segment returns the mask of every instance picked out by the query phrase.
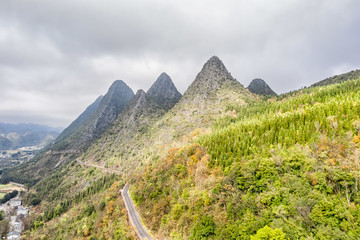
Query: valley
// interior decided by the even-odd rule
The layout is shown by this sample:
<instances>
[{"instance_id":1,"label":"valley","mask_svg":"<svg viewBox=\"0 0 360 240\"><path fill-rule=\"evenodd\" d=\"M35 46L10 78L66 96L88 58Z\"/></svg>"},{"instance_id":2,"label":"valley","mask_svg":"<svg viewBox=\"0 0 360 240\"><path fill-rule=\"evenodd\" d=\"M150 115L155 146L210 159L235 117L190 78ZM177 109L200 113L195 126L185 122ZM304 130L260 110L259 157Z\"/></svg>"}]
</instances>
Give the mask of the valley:
<instances>
[{"instance_id":1,"label":"valley","mask_svg":"<svg viewBox=\"0 0 360 240\"><path fill-rule=\"evenodd\" d=\"M0 169L2 169L16 166L17 165L21 164L33 158L33 157L45 146L41 145L39 146L35 146L23 147L12 150L0 150Z\"/></svg>"}]
</instances>

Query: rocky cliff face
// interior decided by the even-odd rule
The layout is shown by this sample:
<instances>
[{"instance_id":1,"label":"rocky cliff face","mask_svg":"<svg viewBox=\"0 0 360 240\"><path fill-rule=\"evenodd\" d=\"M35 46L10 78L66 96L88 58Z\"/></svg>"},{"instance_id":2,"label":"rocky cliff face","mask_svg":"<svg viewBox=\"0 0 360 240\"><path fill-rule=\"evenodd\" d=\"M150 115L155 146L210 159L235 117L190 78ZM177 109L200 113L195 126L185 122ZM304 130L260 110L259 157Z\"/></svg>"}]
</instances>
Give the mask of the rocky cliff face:
<instances>
[{"instance_id":1,"label":"rocky cliff face","mask_svg":"<svg viewBox=\"0 0 360 240\"><path fill-rule=\"evenodd\" d=\"M129 102L134 96L133 92L122 80L116 80L111 86L108 91L101 100L97 109L94 114L91 115L88 120L67 139L66 150L77 151L82 151L86 149L91 143L93 141L100 137L115 120L120 113L124 110L126 106Z\"/></svg>"},{"instance_id":2,"label":"rocky cliff face","mask_svg":"<svg viewBox=\"0 0 360 240\"><path fill-rule=\"evenodd\" d=\"M153 99L153 101L167 110L171 109L180 99L182 96L173 83L171 79L166 73L162 73L151 87L147 92L147 96Z\"/></svg>"},{"instance_id":3,"label":"rocky cliff face","mask_svg":"<svg viewBox=\"0 0 360 240\"><path fill-rule=\"evenodd\" d=\"M170 84L160 84L162 80L156 82L153 86L146 94L142 91L138 92L135 97L114 123L103 136L90 147L83 156L83 161L91 161L95 164L112 166L120 169L132 171L139 165L153 160L164 154L163 149L174 147L192 135L192 132L206 132L208 127L212 125L213 121L219 117L227 114L226 110L229 104L245 104L248 99L254 99L253 94L248 91L238 82L229 73L220 59L216 57L212 57L204 66L184 95L171 109L167 111L168 105L159 104L155 99L169 99L167 92L176 92L171 90Z\"/></svg>"},{"instance_id":4,"label":"rocky cliff face","mask_svg":"<svg viewBox=\"0 0 360 240\"><path fill-rule=\"evenodd\" d=\"M257 79L253 79L249 85L248 88L249 91L255 94L261 95L265 95L269 96L273 95L277 95L268 85L265 81L259 78L255 78Z\"/></svg>"},{"instance_id":5,"label":"rocky cliff face","mask_svg":"<svg viewBox=\"0 0 360 240\"><path fill-rule=\"evenodd\" d=\"M63 131L58 137L56 140L56 142L60 142L65 139L78 129L87 121L88 121L91 116L96 112L99 107L100 103L103 98L103 96L99 96L92 104L88 106L84 112L80 114L78 118L77 118L66 128Z\"/></svg>"},{"instance_id":6,"label":"rocky cliff face","mask_svg":"<svg viewBox=\"0 0 360 240\"><path fill-rule=\"evenodd\" d=\"M114 157L110 155L114 152L121 152L121 155L126 155L129 150L134 148L139 149L144 145L148 144L147 140L140 141L140 140L136 138L148 131L150 126L157 120L163 116L168 110L176 104L181 96L174 85L171 79L166 73L162 73L146 94L143 90L138 90L135 96L128 104L105 134L95 143L88 150L85 155L85 158L100 161L105 159L99 157L103 156L108 156L106 159L114 159ZM126 162L125 161L115 164L120 166ZM111 165L115 162L106 162Z\"/></svg>"},{"instance_id":7,"label":"rocky cliff face","mask_svg":"<svg viewBox=\"0 0 360 240\"><path fill-rule=\"evenodd\" d=\"M125 109L126 106L129 102L134 96L133 92L122 80L117 80L112 84L107 93L102 100L97 111L90 121L93 128L92 132L97 136L101 135L117 117L121 111Z\"/></svg>"},{"instance_id":8,"label":"rocky cliff face","mask_svg":"<svg viewBox=\"0 0 360 240\"><path fill-rule=\"evenodd\" d=\"M163 107L157 103L151 98L142 90L138 90L135 96L129 103L125 110L121 113L116 121L115 126L120 124L132 131L139 127L145 127L147 118L152 119L154 114L155 117L165 113L165 107Z\"/></svg>"}]
</instances>

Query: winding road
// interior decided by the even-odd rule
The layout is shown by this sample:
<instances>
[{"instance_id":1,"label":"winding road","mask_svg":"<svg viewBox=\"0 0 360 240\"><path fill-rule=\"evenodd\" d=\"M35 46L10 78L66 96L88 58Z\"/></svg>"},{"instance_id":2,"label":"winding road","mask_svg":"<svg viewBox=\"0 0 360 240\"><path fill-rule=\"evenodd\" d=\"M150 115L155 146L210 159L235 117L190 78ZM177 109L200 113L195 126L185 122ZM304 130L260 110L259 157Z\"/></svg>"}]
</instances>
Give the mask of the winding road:
<instances>
[{"instance_id":1,"label":"winding road","mask_svg":"<svg viewBox=\"0 0 360 240\"><path fill-rule=\"evenodd\" d=\"M123 173L122 171L110 168L107 168L96 165L86 163L78 159L75 160L81 165L89 167L93 167L101 169L101 170L117 174L118 175Z\"/></svg>"},{"instance_id":2,"label":"winding road","mask_svg":"<svg viewBox=\"0 0 360 240\"><path fill-rule=\"evenodd\" d=\"M135 231L137 235L140 240L153 240L152 236L150 235L143 224L142 225L141 219L137 211L136 210L132 200L129 194L129 189L130 185L127 183L121 191L124 203L129 217L130 223ZM89 167L95 167L105 171L117 174L123 173L119 170L108 168L86 163L78 159L75 160L81 165Z\"/></svg>"},{"instance_id":3,"label":"winding road","mask_svg":"<svg viewBox=\"0 0 360 240\"><path fill-rule=\"evenodd\" d=\"M135 208L135 207L131 199L128 191L130 186L129 184L126 184L121 192L122 192L123 199L128 213L131 225L134 227L136 233L139 238L140 239L144 239L153 240L153 239L146 229L142 223L139 215Z\"/></svg>"}]
</instances>

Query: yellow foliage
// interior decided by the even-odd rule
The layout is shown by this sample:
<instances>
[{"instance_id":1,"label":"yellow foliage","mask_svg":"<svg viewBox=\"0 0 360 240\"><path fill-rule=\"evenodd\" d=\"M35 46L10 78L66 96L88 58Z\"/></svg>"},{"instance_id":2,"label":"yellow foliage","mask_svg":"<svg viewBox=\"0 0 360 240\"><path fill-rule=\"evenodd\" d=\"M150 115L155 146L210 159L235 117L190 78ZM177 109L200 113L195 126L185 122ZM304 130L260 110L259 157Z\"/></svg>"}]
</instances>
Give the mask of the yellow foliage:
<instances>
[{"instance_id":1,"label":"yellow foliage","mask_svg":"<svg viewBox=\"0 0 360 240\"><path fill-rule=\"evenodd\" d=\"M339 163L338 162L335 158L332 158L328 160L327 163L333 166L335 166Z\"/></svg>"},{"instance_id":2,"label":"yellow foliage","mask_svg":"<svg viewBox=\"0 0 360 240\"><path fill-rule=\"evenodd\" d=\"M200 134L201 130L198 128L195 129L195 130L191 132L191 136L194 137Z\"/></svg>"},{"instance_id":3,"label":"yellow foliage","mask_svg":"<svg viewBox=\"0 0 360 240\"><path fill-rule=\"evenodd\" d=\"M222 177L223 173L222 169L220 168L222 167L214 167L211 173L212 173L213 176L218 177Z\"/></svg>"},{"instance_id":4,"label":"yellow foliage","mask_svg":"<svg viewBox=\"0 0 360 240\"><path fill-rule=\"evenodd\" d=\"M360 130L357 135L354 136L353 141L354 143L359 145L360 143Z\"/></svg>"},{"instance_id":5,"label":"yellow foliage","mask_svg":"<svg viewBox=\"0 0 360 240\"><path fill-rule=\"evenodd\" d=\"M119 182L117 181L115 181L109 189L110 192L115 192L116 190L119 186Z\"/></svg>"},{"instance_id":6,"label":"yellow foliage","mask_svg":"<svg viewBox=\"0 0 360 240\"><path fill-rule=\"evenodd\" d=\"M90 231L88 227L86 227L83 232L84 237L85 236L89 236L90 235Z\"/></svg>"},{"instance_id":7,"label":"yellow foliage","mask_svg":"<svg viewBox=\"0 0 360 240\"><path fill-rule=\"evenodd\" d=\"M109 201L109 202L106 208L107 215L112 215L112 214L114 211L115 206L115 202L113 201Z\"/></svg>"},{"instance_id":8,"label":"yellow foliage","mask_svg":"<svg viewBox=\"0 0 360 240\"><path fill-rule=\"evenodd\" d=\"M170 148L168 151L168 153L167 160L171 162L174 158L175 154L179 151L179 148Z\"/></svg>"},{"instance_id":9,"label":"yellow foliage","mask_svg":"<svg viewBox=\"0 0 360 240\"><path fill-rule=\"evenodd\" d=\"M122 215L126 215L127 213L126 209L124 208L122 208L121 213Z\"/></svg>"}]
</instances>

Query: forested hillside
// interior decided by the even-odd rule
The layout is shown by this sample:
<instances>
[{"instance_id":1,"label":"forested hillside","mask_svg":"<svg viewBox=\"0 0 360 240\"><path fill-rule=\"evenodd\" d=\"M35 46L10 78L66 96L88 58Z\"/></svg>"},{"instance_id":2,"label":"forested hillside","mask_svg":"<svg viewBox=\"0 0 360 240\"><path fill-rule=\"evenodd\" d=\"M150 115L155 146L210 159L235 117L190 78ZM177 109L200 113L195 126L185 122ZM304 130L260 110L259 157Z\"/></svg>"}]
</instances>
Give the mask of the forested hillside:
<instances>
[{"instance_id":1,"label":"forested hillside","mask_svg":"<svg viewBox=\"0 0 360 240\"><path fill-rule=\"evenodd\" d=\"M193 140L193 142L181 148L169 150L167 158L148 166L145 171L135 178L133 196L139 207L147 225L162 239L169 236L175 239L187 238L192 239L266 239L256 237L257 232L277 235L292 239L358 239L360 232L359 180L360 106L360 79L334 85L303 90L282 100L255 101L245 106L228 106L237 114L220 119L214 124L212 133Z\"/></svg>"},{"instance_id":2,"label":"forested hillside","mask_svg":"<svg viewBox=\"0 0 360 240\"><path fill-rule=\"evenodd\" d=\"M35 206L26 226L25 239L135 239L135 234L129 225L120 190L127 181L131 184L130 191L145 224L156 239L252 239L357 239L360 234L359 166L360 144L360 79L330 85L308 88L271 98L252 94L233 78L219 59L214 56L205 64L193 83L181 98L169 78L161 75L153 86L162 86L154 91L139 91L103 134L75 159L63 163L35 184L24 196L24 203ZM111 174L93 165L116 170L119 175ZM168 98L171 104L162 104L157 100Z\"/></svg>"}]
</instances>

